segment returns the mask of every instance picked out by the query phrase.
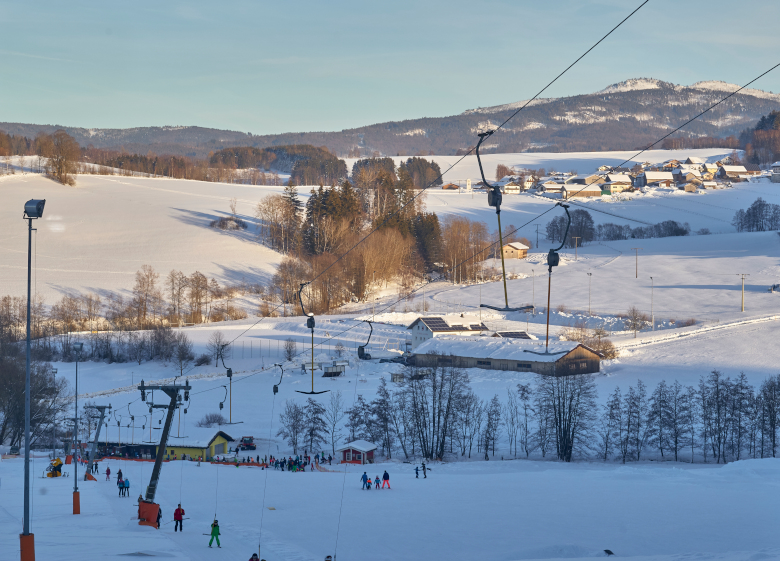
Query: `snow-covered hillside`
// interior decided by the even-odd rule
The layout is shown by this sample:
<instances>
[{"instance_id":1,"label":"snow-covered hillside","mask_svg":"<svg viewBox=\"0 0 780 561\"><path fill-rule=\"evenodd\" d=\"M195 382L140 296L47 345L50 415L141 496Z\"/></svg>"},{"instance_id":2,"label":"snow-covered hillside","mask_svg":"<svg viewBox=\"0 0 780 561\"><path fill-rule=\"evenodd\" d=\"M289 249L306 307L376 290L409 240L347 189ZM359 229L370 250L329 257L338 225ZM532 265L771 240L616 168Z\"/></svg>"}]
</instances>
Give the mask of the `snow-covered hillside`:
<instances>
[{"instance_id":1,"label":"snow-covered hillside","mask_svg":"<svg viewBox=\"0 0 780 561\"><path fill-rule=\"evenodd\" d=\"M433 464L427 479L414 477L419 454L382 456L368 474L390 473L392 490L360 491L361 467L330 466L333 472L293 473L180 462L164 463L158 497L167 524L178 502L187 511L186 534L174 533L170 522L159 531L136 525L134 498L148 483L150 464L107 460L114 474L120 467L132 482L130 498L118 498L114 481L81 482L81 513L76 524L69 508L73 478L40 479L48 460L34 458L33 523L38 557L70 560L128 555L191 559L245 559L259 549L266 560L318 560L335 553L338 560L455 559L555 559L603 556L605 549L641 560L721 559L732 560L780 558L780 539L774 529L780 467L775 459L743 460L724 465L663 462L653 450L629 465L582 456L566 465L533 451L530 459L515 459L502 435L490 460L451 456ZM780 295L768 289L780 281L780 239L776 232L736 233L730 223L734 213L760 196L778 204L777 185L763 181L698 193L661 190L577 202L591 211L595 221L637 225L671 219L713 231L713 235L618 241L565 251L551 279L551 335L578 321L607 330L621 355L603 362L595 381L599 405L618 387L624 390L642 380L651 390L662 380L694 386L714 368L733 378L743 372L753 386L777 373L776 349L780 330ZM282 188L104 176L79 177L76 188L63 187L38 176L20 175L0 181L0 294L24 294L26 225L20 218L25 199L47 198L45 219L38 222L36 282L49 302L73 290L119 290L131 288L135 271L147 262L163 273L172 268L214 275L221 282L266 282L281 257L254 241L251 228L241 235L208 228L210 220L228 214L229 199L237 197L239 214L253 225L256 201ZM305 404L312 379L300 369L310 359L310 334L301 317L249 319L183 328L198 354L206 352L209 337L220 331L233 345L225 363L233 369L232 392L222 364L187 368L186 377L192 388L188 410L174 426L169 449L190 440L209 440L219 428L234 438L252 434L258 442L257 456L293 454L279 431L279 413L286 402ZM544 343L546 315L489 311L479 304L503 305L501 282L461 285L436 281L404 300L391 288L355 311L316 318L314 361L335 360L339 342L349 363L342 378L314 378L320 404L339 391L347 406L376 397L382 380L389 382L401 365L357 360L356 349L368 339L369 327L362 319L375 318L370 353L404 347L409 323L421 313L443 315L450 323L483 321L491 330L527 330ZM79 403L111 404L117 414L101 437L133 443L159 439L160 409L150 414L137 389L139 381L173 381L179 372L171 362L112 363L86 361L79 364ZM555 208L539 221L540 237L527 260L508 260L510 305L547 305L544 224L562 211ZM22 460L0 461L0 550L18 556ZM491 170L498 164L586 171L631 155L601 154L518 154L485 157ZM495 215L482 194L436 190L427 193L427 209L440 215L465 215L495 228ZM504 398L521 383L535 383L535 374L469 368L469 385L480 399ZM557 202L525 194L504 197L502 224L522 225ZM657 331L627 332L623 316L631 305L654 317ZM206 533L214 517L220 519L222 550L208 549ZM233 424L207 428L196 425L208 413L232 415ZM283 379L274 363L284 362L284 341L293 339L298 357L286 363ZM75 382L75 362L57 362L57 378ZM449 173L474 178L475 162L468 160ZM529 222L518 232L536 244L536 222ZM741 274L746 274L745 312L741 312ZM651 162L682 155L659 150ZM713 159L724 151L685 151ZM144 428L129 427L131 414ZM89 342L91 334L81 332L73 336Z\"/></svg>"},{"instance_id":2,"label":"snow-covered hillside","mask_svg":"<svg viewBox=\"0 0 780 561\"><path fill-rule=\"evenodd\" d=\"M225 284L267 282L282 256L256 243L255 205L264 196L282 192L282 187L258 186L119 176L79 176L76 187L66 187L34 174L3 176L0 186L0 293L18 295L25 293L26 246L25 223L20 219L23 203L30 198L46 198L45 218L37 225L36 289L51 304L69 291L127 290L132 287L135 271L147 263L163 274L174 268L188 274L197 270ZM587 202L633 218L656 221L670 219L689 222L695 230L707 226L712 232L732 232L730 222L735 210L750 205L759 191L770 198L775 189L750 185L732 191L694 195L665 192L640 200L607 204ZM633 156L629 151L596 153L487 155L482 159L491 180L499 163L510 166L590 173L602 164L616 165ZM433 188L426 195L426 208L442 217L452 213L485 222L494 230L495 215L480 193L461 193ZM550 207L554 201L522 195L505 197L503 222L519 226ZM476 157L432 156L443 170L458 162L444 177L445 182L479 179ZM713 161L730 151L707 149L682 151L653 151L643 154L642 161L659 162L675 157L699 156ZM227 232L208 227L212 220L229 215L229 199L237 198L238 215L249 224L248 230ZM535 241L536 222L522 229L521 234ZM617 218L593 214L597 222L620 222ZM311 187L299 187L300 198L305 202Z\"/></svg>"}]
</instances>

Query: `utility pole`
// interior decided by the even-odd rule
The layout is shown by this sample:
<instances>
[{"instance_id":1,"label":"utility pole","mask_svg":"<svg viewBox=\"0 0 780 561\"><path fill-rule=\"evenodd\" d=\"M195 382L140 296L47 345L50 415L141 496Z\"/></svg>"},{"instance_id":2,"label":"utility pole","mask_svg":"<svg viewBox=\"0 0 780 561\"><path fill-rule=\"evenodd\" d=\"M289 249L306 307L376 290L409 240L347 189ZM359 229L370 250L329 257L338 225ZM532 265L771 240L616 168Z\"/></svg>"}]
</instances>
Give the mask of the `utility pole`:
<instances>
[{"instance_id":1,"label":"utility pole","mask_svg":"<svg viewBox=\"0 0 780 561\"><path fill-rule=\"evenodd\" d=\"M580 237L578 237L572 236L572 240L573 238L575 242L575 262L577 259L577 250L578 240L582 238Z\"/></svg>"},{"instance_id":2,"label":"utility pole","mask_svg":"<svg viewBox=\"0 0 780 561\"><path fill-rule=\"evenodd\" d=\"M651 281L651 315L652 329L650 330L654 331L655 324L654 321L653 301L654 285L653 276L650 277Z\"/></svg>"},{"instance_id":3,"label":"utility pole","mask_svg":"<svg viewBox=\"0 0 780 561\"><path fill-rule=\"evenodd\" d=\"M536 247L538 250L539 244L539 224L536 224Z\"/></svg>"},{"instance_id":4,"label":"utility pole","mask_svg":"<svg viewBox=\"0 0 780 561\"><path fill-rule=\"evenodd\" d=\"M592 273L588 272L587 274L589 278L589 316L591 316L592 315L591 310L591 281Z\"/></svg>"},{"instance_id":5,"label":"utility pole","mask_svg":"<svg viewBox=\"0 0 780 561\"><path fill-rule=\"evenodd\" d=\"M534 316L535 314L535 274L533 268L532 270L532 312Z\"/></svg>"},{"instance_id":6,"label":"utility pole","mask_svg":"<svg viewBox=\"0 0 780 561\"><path fill-rule=\"evenodd\" d=\"M635 250L635 257L636 261L635 270L635 275L638 280L638 251L644 249L642 248L632 248L630 249Z\"/></svg>"},{"instance_id":7,"label":"utility pole","mask_svg":"<svg viewBox=\"0 0 780 561\"><path fill-rule=\"evenodd\" d=\"M741 295L741 311L744 312L745 310L745 292L744 294L745 278L747 276L749 276L749 274L739 274L737 275L741 275L742 286Z\"/></svg>"}]
</instances>

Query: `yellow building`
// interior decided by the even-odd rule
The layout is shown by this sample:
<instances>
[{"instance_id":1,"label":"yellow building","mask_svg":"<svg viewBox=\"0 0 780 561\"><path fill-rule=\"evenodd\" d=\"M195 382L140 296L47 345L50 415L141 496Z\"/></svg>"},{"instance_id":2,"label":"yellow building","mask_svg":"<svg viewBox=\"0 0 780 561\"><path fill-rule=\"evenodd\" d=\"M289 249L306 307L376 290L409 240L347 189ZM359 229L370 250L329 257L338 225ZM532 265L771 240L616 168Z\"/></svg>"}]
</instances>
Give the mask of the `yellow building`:
<instances>
[{"instance_id":1,"label":"yellow building","mask_svg":"<svg viewBox=\"0 0 780 561\"><path fill-rule=\"evenodd\" d=\"M166 447L166 454L169 458L176 457L181 458L183 454L194 458L203 457L204 459L227 453L234 438L222 431L218 431L208 442L204 441L189 440L178 443L169 441L169 443ZM159 445L155 451L159 454Z\"/></svg>"}]
</instances>

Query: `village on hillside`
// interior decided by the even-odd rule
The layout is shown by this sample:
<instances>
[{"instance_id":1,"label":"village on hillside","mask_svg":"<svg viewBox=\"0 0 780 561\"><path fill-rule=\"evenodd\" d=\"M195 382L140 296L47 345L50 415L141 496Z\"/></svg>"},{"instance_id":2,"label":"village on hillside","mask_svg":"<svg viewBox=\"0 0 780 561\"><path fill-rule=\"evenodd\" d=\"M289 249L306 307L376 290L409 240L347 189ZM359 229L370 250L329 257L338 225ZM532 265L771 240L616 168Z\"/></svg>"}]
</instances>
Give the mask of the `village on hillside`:
<instances>
[{"instance_id":1,"label":"village on hillside","mask_svg":"<svg viewBox=\"0 0 780 561\"><path fill-rule=\"evenodd\" d=\"M647 187L676 189L688 192L696 192L701 189L722 189L731 187L735 183L744 182L756 177L769 177L772 182L780 184L780 162L776 162L764 169L756 163L741 163L736 152L722 158L714 158L711 162L706 158L692 156L682 159L671 159L655 164L648 162L637 163L630 168L601 165L593 173L561 172L519 168L507 169L511 173L501 176L496 182L503 194L511 195L526 192L555 198L596 197L634 191ZM442 190L468 190L472 188L471 179L463 184L450 182L441 186ZM490 187L481 181L473 183L473 189L485 189Z\"/></svg>"}]
</instances>

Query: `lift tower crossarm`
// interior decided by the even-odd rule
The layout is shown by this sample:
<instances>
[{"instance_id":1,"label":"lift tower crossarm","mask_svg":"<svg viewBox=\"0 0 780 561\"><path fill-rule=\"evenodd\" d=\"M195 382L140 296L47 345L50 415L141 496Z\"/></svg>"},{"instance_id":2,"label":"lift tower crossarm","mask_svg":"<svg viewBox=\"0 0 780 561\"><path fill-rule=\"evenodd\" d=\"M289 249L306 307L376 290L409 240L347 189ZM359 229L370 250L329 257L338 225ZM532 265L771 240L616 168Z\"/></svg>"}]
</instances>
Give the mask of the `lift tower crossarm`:
<instances>
[{"instance_id":1,"label":"lift tower crossarm","mask_svg":"<svg viewBox=\"0 0 780 561\"><path fill-rule=\"evenodd\" d=\"M163 392L169 396L171 400L169 405L154 405L155 408L167 408L167 414L150 481L145 497L145 501L150 502L154 502L157 487L159 480L163 458L165 454L166 447L174 412L181 404L179 393L181 390L185 391L185 400L188 400L188 395L191 387L187 381L184 385L167 385L151 386L145 385L143 380L138 388L142 393L142 400L145 400L145 392L151 390L158 390Z\"/></svg>"},{"instance_id":2,"label":"lift tower crossarm","mask_svg":"<svg viewBox=\"0 0 780 561\"><path fill-rule=\"evenodd\" d=\"M97 454L97 447L101 429L104 420L106 408L110 410L111 406L99 405L93 405L91 407L100 411L100 420L98 423L96 430L95 435L90 454L90 464L84 475L84 480L87 481L88 474L91 474L93 469Z\"/></svg>"}]
</instances>

